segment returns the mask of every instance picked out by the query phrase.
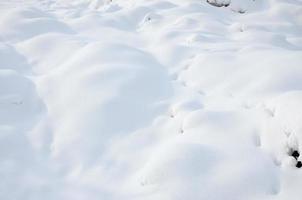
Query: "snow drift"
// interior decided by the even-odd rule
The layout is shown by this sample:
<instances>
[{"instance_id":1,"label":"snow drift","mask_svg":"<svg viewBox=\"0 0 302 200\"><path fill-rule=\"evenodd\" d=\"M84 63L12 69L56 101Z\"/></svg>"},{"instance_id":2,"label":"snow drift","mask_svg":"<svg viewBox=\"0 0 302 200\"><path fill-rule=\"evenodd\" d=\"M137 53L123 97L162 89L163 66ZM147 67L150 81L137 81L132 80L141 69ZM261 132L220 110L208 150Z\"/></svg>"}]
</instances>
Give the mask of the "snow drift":
<instances>
[{"instance_id":1,"label":"snow drift","mask_svg":"<svg viewBox=\"0 0 302 200\"><path fill-rule=\"evenodd\" d=\"M227 199L234 200L248 199L299 200L301 196L302 172L299 168L300 156L292 156L293 152L301 153L302 133L302 67L302 2L297 0L231 0L178 0L174 1L164 0L114 0L110 1L70 0L32 0L24 2L14 0L0 3L0 154L0 199L93 200L137 199L192 200L202 199L213 200Z\"/></svg>"}]
</instances>

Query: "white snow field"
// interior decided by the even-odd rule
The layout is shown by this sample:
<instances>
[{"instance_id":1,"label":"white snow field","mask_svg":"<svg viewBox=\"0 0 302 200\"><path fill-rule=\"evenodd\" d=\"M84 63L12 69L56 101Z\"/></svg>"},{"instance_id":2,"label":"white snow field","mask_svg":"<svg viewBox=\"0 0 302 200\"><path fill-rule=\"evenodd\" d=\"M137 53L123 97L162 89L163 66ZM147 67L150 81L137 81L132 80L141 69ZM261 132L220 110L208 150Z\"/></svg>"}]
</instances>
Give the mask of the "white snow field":
<instances>
[{"instance_id":1,"label":"white snow field","mask_svg":"<svg viewBox=\"0 0 302 200\"><path fill-rule=\"evenodd\" d=\"M299 155L302 150L302 0L297 0L0 0L0 200L302 200L302 159Z\"/></svg>"}]
</instances>

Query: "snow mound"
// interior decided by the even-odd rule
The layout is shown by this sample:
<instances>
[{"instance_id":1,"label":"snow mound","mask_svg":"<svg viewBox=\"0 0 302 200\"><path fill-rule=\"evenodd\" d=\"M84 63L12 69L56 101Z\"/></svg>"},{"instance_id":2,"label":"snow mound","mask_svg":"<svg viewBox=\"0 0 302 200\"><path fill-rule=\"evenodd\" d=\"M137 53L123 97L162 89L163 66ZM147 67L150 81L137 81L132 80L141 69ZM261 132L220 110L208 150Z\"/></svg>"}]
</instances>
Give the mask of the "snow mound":
<instances>
[{"instance_id":1,"label":"snow mound","mask_svg":"<svg viewBox=\"0 0 302 200\"><path fill-rule=\"evenodd\" d=\"M35 0L25 1L14 0L0 2L0 175L0 199L49 200L116 200L120 199L131 200L181 200L185 199L196 200L268 200L300 200L302 179L301 174L302 114L302 2L291 0L155 0L151 1L141 0Z\"/></svg>"}]
</instances>

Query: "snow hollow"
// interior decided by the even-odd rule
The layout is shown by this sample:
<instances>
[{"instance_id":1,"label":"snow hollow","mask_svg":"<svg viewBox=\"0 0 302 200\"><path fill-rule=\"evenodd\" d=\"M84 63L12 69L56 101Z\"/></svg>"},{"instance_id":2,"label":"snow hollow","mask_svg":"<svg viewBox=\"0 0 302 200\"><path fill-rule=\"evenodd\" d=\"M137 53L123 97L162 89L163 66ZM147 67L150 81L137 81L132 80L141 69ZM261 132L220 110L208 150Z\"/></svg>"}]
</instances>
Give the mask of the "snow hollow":
<instances>
[{"instance_id":1,"label":"snow hollow","mask_svg":"<svg viewBox=\"0 0 302 200\"><path fill-rule=\"evenodd\" d=\"M0 200L209 200L302 200L302 168L302 82L302 0L25 0L1 0L0 5Z\"/></svg>"}]
</instances>

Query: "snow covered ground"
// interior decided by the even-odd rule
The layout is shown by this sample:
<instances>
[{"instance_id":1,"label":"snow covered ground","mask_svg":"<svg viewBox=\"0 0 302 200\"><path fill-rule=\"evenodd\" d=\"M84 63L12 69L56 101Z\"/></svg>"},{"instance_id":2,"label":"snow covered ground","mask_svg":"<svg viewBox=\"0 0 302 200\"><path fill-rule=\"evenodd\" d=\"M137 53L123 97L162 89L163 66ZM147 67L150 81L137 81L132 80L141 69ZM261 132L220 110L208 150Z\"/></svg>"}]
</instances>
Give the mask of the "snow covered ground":
<instances>
[{"instance_id":1,"label":"snow covered ground","mask_svg":"<svg viewBox=\"0 0 302 200\"><path fill-rule=\"evenodd\" d=\"M302 200L302 170L299 155L291 156L302 149L302 0L296 0L0 0L0 200L217 200Z\"/></svg>"}]
</instances>

